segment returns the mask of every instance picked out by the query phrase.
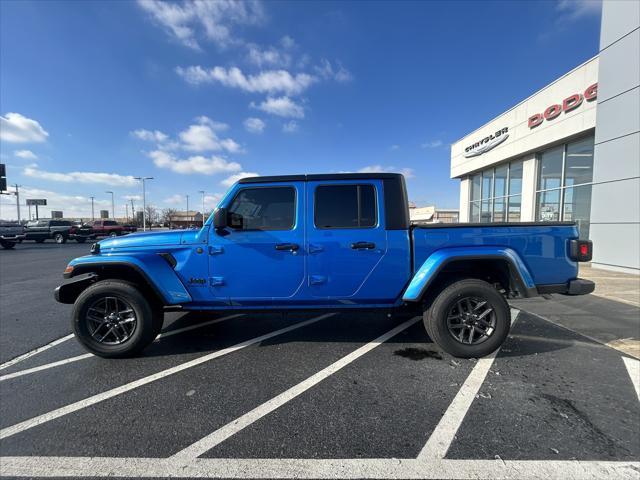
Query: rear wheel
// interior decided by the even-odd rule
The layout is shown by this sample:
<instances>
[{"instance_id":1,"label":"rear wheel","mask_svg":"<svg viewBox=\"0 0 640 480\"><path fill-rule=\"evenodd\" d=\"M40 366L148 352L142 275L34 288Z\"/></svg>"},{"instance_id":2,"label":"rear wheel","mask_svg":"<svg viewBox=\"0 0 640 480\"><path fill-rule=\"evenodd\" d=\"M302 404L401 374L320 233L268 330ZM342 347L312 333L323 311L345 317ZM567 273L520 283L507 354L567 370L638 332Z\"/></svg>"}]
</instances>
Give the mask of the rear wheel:
<instances>
[{"instance_id":1,"label":"rear wheel","mask_svg":"<svg viewBox=\"0 0 640 480\"><path fill-rule=\"evenodd\" d=\"M56 233L53 238L56 244L62 244L66 243L67 239L62 233Z\"/></svg>"},{"instance_id":2,"label":"rear wheel","mask_svg":"<svg viewBox=\"0 0 640 480\"><path fill-rule=\"evenodd\" d=\"M114 231L109 234L110 237L114 237L118 236L118 233Z\"/></svg>"},{"instance_id":3,"label":"rear wheel","mask_svg":"<svg viewBox=\"0 0 640 480\"><path fill-rule=\"evenodd\" d=\"M72 317L72 327L76 336L85 348L96 355L107 358L119 358L133 356L150 344L158 334L162 325L162 313L153 309L141 292L132 284L118 280L104 280L94 284L81 293L74 305Z\"/></svg>"},{"instance_id":4,"label":"rear wheel","mask_svg":"<svg viewBox=\"0 0 640 480\"><path fill-rule=\"evenodd\" d=\"M511 320L509 306L502 294L487 282L475 279L469 279L454 282L443 290L424 313L424 325L431 339L449 354L462 358L477 358L485 356L498 349L509 333Z\"/></svg>"}]
</instances>

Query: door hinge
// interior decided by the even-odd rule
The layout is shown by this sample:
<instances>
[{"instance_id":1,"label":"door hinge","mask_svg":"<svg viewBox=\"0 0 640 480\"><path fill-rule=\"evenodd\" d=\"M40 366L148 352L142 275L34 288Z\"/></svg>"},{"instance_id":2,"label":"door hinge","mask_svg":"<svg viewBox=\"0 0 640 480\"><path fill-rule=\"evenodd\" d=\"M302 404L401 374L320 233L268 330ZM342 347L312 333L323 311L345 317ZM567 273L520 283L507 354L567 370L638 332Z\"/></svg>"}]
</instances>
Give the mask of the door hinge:
<instances>
[{"instance_id":1,"label":"door hinge","mask_svg":"<svg viewBox=\"0 0 640 480\"><path fill-rule=\"evenodd\" d=\"M209 254L211 255L222 254L224 251L222 246L209 246Z\"/></svg>"},{"instance_id":2,"label":"door hinge","mask_svg":"<svg viewBox=\"0 0 640 480\"><path fill-rule=\"evenodd\" d=\"M326 283L327 279L327 277L326 276L316 275L310 275L309 278L309 285L316 285Z\"/></svg>"},{"instance_id":3,"label":"door hinge","mask_svg":"<svg viewBox=\"0 0 640 480\"><path fill-rule=\"evenodd\" d=\"M210 286L219 286L224 285L224 277L210 277Z\"/></svg>"}]
</instances>

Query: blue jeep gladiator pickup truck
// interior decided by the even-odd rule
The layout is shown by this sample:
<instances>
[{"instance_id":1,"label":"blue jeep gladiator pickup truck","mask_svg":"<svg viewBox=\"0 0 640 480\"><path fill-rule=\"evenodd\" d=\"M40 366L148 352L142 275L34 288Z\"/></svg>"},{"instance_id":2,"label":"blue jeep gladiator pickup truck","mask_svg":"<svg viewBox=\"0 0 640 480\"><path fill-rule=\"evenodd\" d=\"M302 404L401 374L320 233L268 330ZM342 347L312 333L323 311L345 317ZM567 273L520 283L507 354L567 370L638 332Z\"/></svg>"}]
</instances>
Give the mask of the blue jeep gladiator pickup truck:
<instances>
[{"instance_id":1,"label":"blue jeep gladiator pickup truck","mask_svg":"<svg viewBox=\"0 0 640 480\"><path fill-rule=\"evenodd\" d=\"M93 245L90 254L70 261L63 275L70 280L57 288L54 296L61 303L73 303L72 324L76 337L90 352L105 357L132 356L152 342L161 329L165 310L281 309L402 308L422 312L427 333L444 351L459 357L481 357L498 349L510 330L510 311L506 299L550 293L577 295L593 292L594 283L577 278L578 262L591 260L591 242L580 239L574 223L519 223L411 225L404 177L398 174L378 173L370 174L328 174L243 178L230 189L201 230L145 233L107 239Z\"/></svg>"}]
</instances>

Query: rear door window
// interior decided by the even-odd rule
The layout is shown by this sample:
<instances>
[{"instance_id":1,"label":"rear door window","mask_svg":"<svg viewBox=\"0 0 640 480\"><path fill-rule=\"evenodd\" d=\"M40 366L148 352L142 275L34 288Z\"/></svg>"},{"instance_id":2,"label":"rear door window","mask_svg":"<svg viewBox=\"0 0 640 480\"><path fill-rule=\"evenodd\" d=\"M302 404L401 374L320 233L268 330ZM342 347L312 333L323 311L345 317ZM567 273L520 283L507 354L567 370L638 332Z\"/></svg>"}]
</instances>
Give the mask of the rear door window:
<instances>
[{"instance_id":1,"label":"rear door window","mask_svg":"<svg viewBox=\"0 0 640 480\"><path fill-rule=\"evenodd\" d=\"M373 185L321 185L316 188L315 195L314 220L315 226L321 229L344 228L368 228L375 227L377 223L376 192Z\"/></svg>"}]
</instances>

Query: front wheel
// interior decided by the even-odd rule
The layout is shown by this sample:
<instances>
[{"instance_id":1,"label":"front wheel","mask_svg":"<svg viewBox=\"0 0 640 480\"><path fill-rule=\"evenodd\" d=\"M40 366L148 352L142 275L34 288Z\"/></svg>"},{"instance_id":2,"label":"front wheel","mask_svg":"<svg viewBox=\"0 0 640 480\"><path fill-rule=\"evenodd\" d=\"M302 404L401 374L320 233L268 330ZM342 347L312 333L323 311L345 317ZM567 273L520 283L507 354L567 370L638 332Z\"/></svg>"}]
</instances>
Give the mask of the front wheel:
<instances>
[{"instance_id":1,"label":"front wheel","mask_svg":"<svg viewBox=\"0 0 640 480\"><path fill-rule=\"evenodd\" d=\"M96 355L107 358L120 358L133 356L150 344L157 335L162 324L162 317L158 318L159 313L155 311L140 291L132 284L118 280L103 280L92 285L82 292L75 302L72 315L72 328L77 338L85 348Z\"/></svg>"},{"instance_id":2,"label":"front wheel","mask_svg":"<svg viewBox=\"0 0 640 480\"><path fill-rule=\"evenodd\" d=\"M56 233L53 238L56 244L62 244L66 243L67 239L62 233Z\"/></svg>"},{"instance_id":3,"label":"front wheel","mask_svg":"<svg viewBox=\"0 0 640 480\"><path fill-rule=\"evenodd\" d=\"M110 233L109 236L112 237L117 237L118 235L118 233L114 231Z\"/></svg>"},{"instance_id":4,"label":"front wheel","mask_svg":"<svg viewBox=\"0 0 640 480\"><path fill-rule=\"evenodd\" d=\"M0 240L0 245L5 249L12 249L15 247L16 243L14 242L2 240L1 242Z\"/></svg>"},{"instance_id":5,"label":"front wheel","mask_svg":"<svg viewBox=\"0 0 640 480\"><path fill-rule=\"evenodd\" d=\"M465 358L478 358L488 355L500 347L509 333L511 321L510 308L503 295L487 282L475 279L466 279L451 284L442 291L424 313L424 323L428 334L444 351L456 357Z\"/></svg>"}]
</instances>

